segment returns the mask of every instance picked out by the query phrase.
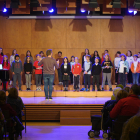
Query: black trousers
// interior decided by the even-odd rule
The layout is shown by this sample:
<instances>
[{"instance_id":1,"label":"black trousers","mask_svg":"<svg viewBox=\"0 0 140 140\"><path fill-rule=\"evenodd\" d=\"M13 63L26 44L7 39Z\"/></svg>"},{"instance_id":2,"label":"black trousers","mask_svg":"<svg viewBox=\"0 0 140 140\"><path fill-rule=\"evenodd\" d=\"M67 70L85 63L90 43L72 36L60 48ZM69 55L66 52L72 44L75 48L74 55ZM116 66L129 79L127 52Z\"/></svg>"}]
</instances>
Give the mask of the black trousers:
<instances>
[{"instance_id":1,"label":"black trousers","mask_svg":"<svg viewBox=\"0 0 140 140\"><path fill-rule=\"evenodd\" d=\"M119 84L118 83L118 80L119 74L115 72L115 83Z\"/></svg>"},{"instance_id":2,"label":"black trousers","mask_svg":"<svg viewBox=\"0 0 140 140\"><path fill-rule=\"evenodd\" d=\"M131 69L129 69L129 73L127 75L128 83L133 83L132 80L132 73Z\"/></svg>"},{"instance_id":3,"label":"black trousers","mask_svg":"<svg viewBox=\"0 0 140 140\"><path fill-rule=\"evenodd\" d=\"M126 74L122 73L119 73L120 84L122 84L125 88L126 84Z\"/></svg>"},{"instance_id":4,"label":"black trousers","mask_svg":"<svg viewBox=\"0 0 140 140\"><path fill-rule=\"evenodd\" d=\"M79 88L80 80L80 76L78 75L76 76L74 76L74 89L79 89L80 87Z\"/></svg>"},{"instance_id":5,"label":"black trousers","mask_svg":"<svg viewBox=\"0 0 140 140\"><path fill-rule=\"evenodd\" d=\"M66 80L63 80L63 85L64 87L68 87L68 82L70 81Z\"/></svg>"},{"instance_id":6,"label":"black trousers","mask_svg":"<svg viewBox=\"0 0 140 140\"><path fill-rule=\"evenodd\" d=\"M92 75L88 74L84 74L84 83L86 89L88 84L88 88L90 88L90 76Z\"/></svg>"},{"instance_id":7,"label":"black trousers","mask_svg":"<svg viewBox=\"0 0 140 140\"><path fill-rule=\"evenodd\" d=\"M97 85L97 90L100 89L99 81L100 79L100 75L93 75L93 88L95 91L95 81Z\"/></svg>"}]
</instances>

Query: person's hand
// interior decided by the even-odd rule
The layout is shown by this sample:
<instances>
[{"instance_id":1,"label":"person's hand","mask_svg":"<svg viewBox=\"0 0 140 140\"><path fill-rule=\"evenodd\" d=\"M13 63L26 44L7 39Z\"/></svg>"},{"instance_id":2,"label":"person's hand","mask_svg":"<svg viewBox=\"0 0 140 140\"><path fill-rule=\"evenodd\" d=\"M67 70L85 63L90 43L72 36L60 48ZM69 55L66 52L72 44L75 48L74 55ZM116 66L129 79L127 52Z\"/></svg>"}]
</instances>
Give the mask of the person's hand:
<instances>
[{"instance_id":1,"label":"person's hand","mask_svg":"<svg viewBox=\"0 0 140 140\"><path fill-rule=\"evenodd\" d=\"M59 64L59 59L57 62L58 66Z\"/></svg>"},{"instance_id":2,"label":"person's hand","mask_svg":"<svg viewBox=\"0 0 140 140\"><path fill-rule=\"evenodd\" d=\"M129 74L127 72L124 74Z\"/></svg>"},{"instance_id":3,"label":"person's hand","mask_svg":"<svg viewBox=\"0 0 140 140\"><path fill-rule=\"evenodd\" d=\"M40 62L42 59L42 57L40 57L39 60Z\"/></svg>"},{"instance_id":4,"label":"person's hand","mask_svg":"<svg viewBox=\"0 0 140 140\"><path fill-rule=\"evenodd\" d=\"M87 74L87 71L84 71L84 74Z\"/></svg>"},{"instance_id":5,"label":"person's hand","mask_svg":"<svg viewBox=\"0 0 140 140\"><path fill-rule=\"evenodd\" d=\"M15 74L13 71L13 76Z\"/></svg>"},{"instance_id":6,"label":"person's hand","mask_svg":"<svg viewBox=\"0 0 140 140\"><path fill-rule=\"evenodd\" d=\"M22 71L20 74L22 75Z\"/></svg>"},{"instance_id":7,"label":"person's hand","mask_svg":"<svg viewBox=\"0 0 140 140\"><path fill-rule=\"evenodd\" d=\"M107 66L107 69L109 69L109 66Z\"/></svg>"},{"instance_id":8,"label":"person's hand","mask_svg":"<svg viewBox=\"0 0 140 140\"><path fill-rule=\"evenodd\" d=\"M74 74L75 77L78 77L76 76L78 75Z\"/></svg>"},{"instance_id":9,"label":"person's hand","mask_svg":"<svg viewBox=\"0 0 140 140\"><path fill-rule=\"evenodd\" d=\"M26 72L26 74L29 74L31 72Z\"/></svg>"},{"instance_id":10,"label":"person's hand","mask_svg":"<svg viewBox=\"0 0 140 140\"><path fill-rule=\"evenodd\" d=\"M93 78L93 76L90 77Z\"/></svg>"},{"instance_id":11,"label":"person's hand","mask_svg":"<svg viewBox=\"0 0 140 140\"><path fill-rule=\"evenodd\" d=\"M118 73L118 71L115 72Z\"/></svg>"}]
</instances>

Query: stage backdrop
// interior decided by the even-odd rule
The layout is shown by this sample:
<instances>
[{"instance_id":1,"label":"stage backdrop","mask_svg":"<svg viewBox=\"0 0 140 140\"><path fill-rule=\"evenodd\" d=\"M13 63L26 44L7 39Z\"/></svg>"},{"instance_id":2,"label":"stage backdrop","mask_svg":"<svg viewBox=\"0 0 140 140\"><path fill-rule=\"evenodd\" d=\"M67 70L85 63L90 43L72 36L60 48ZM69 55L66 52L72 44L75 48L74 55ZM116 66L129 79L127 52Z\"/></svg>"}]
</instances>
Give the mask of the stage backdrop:
<instances>
[{"instance_id":1,"label":"stage backdrop","mask_svg":"<svg viewBox=\"0 0 140 140\"><path fill-rule=\"evenodd\" d=\"M0 47L2 47L4 51L4 54L8 55L9 58L12 53L12 49L16 49L21 58L22 62L25 56L27 50L30 50L35 61L35 55L39 53L40 50L45 52L48 48L53 50L53 57L57 59L57 52L62 50L62 57L66 56L70 59L72 55L79 57L81 63L85 48L89 49L91 56L96 49L101 57L105 49L109 49L109 55L111 56L111 60L114 61L115 53L119 51L126 54L127 50L131 50L134 54L140 52L140 17L136 16L132 17L125 16L123 20L109 19L87 19L83 20L69 19L62 19L40 20L12 20L5 17L0 16ZM57 85L58 81L57 71L56 70L55 78L55 82ZM114 82L114 73L112 73L112 82ZM32 80L33 85L34 83L34 76ZM24 80L24 74L23 76L23 82Z\"/></svg>"}]
</instances>

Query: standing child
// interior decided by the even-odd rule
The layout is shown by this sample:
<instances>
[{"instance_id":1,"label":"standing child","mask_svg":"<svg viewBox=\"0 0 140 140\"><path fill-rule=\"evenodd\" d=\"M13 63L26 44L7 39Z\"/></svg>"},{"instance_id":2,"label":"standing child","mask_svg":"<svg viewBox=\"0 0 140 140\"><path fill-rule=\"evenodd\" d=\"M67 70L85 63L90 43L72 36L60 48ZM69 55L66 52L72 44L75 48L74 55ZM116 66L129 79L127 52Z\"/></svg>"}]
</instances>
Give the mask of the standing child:
<instances>
[{"instance_id":1,"label":"standing child","mask_svg":"<svg viewBox=\"0 0 140 140\"><path fill-rule=\"evenodd\" d=\"M105 61L102 62L103 75L102 86L102 91L104 91L104 87L106 79L106 77L109 85L109 91L112 91L111 77L111 68L113 68L112 62L111 62L109 58L109 54L105 54Z\"/></svg>"},{"instance_id":2,"label":"standing child","mask_svg":"<svg viewBox=\"0 0 140 140\"><path fill-rule=\"evenodd\" d=\"M93 91L95 91L95 81L97 85L97 90L100 91L101 91L99 83L100 78L100 74L102 70L101 65L99 62L100 59L97 57L95 58L95 62L92 66L92 71L93 85Z\"/></svg>"},{"instance_id":3,"label":"standing child","mask_svg":"<svg viewBox=\"0 0 140 140\"><path fill-rule=\"evenodd\" d=\"M68 58L66 57L64 57L64 63L62 63L61 68L61 69L63 80L64 91L68 91L68 81L70 80L69 76L70 78L70 69L71 71L70 64L68 62Z\"/></svg>"},{"instance_id":4,"label":"standing child","mask_svg":"<svg viewBox=\"0 0 140 140\"><path fill-rule=\"evenodd\" d=\"M127 55L127 60L129 64L129 71L127 75L128 84L131 84L132 82L132 76L131 65L133 61L133 58L131 50L128 50Z\"/></svg>"},{"instance_id":5,"label":"standing child","mask_svg":"<svg viewBox=\"0 0 140 140\"><path fill-rule=\"evenodd\" d=\"M121 59L120 54L121 56L121 52L119 51L117 51L116 56L114 60L115 72L115 83L117 86L118 82L118 73L116 73L117 68L118 70L118 65Z\"/></svg>"},{"instance_id":6,"label":"standing child","mask_svg":"<svg viewBox=\"0 0 140 140\"><path fill-rule=\"evenodd\" d=\"M35 70L35 74L36 84L36 89L37 91L41 91L41 83L42 69L43 65L39 66L38 65L39 62L41 57L38 53L36 56L36 61L35 61L33 66Z\"/></svg>"},{"instance_id":7,"label":"standing child","mask_svg":"<svg viewBox=\"0 0 140 140\"><path fill-rule=\"evenodd\" d=\"M129 70L129 64L127 60L126 59L126 55L124 54L122 54L120 55L121 59L118 65L118 68L116 72L119 73L120 84L122 84L125 88L126 84L126 75L128 74Z\"/></svg>"},{"instance_id":8,"label":"standing child","mask_svg":"<svg viewBox=\"0 0 140 140\"><path fill-rule=\"evenodd\" d=\"M133 84L138 84L139 83L139 79L140 67L140 62L136 59L138 59L138 55L134 55L133 58L134 60L131 65L131 69L133 77Z\"/></svg>"},{"instance_id":9,"label":"standing child","mask_svg":"<svg viewBox=\"0 0 140 140\"><path fill-rule=\"evenodd\" d=\"M26 82L26 86L27 90L30 90L31 84L31 79L33 67L29 56L26 57L26 62L24 64L24 69Z\"/></svg>"},{"instance_id":10,"label":"standing child","mask_svg":"<svg viewBox=\"0 0 140 140\"><path fill-rule=\"evenodd\" d=\"M4 79L2 79L2 89L6 91L8 88L9 74L10 67L10 63L8 62L8 58L5 54L4 57L3 62L2 66L3 64L3 70L8 71L6 72L5 73Z\"/></svg>"},{"instance_id":11,"label":"standing child","mask_svg":"<svg viewBox=\"0 0 140 140\"><path fill-rule=\"evenodd\" d=\"M60 50L58 53L58 59L57 57L56 61L59 61L59 68L57 69L58 73L59 85L62 85L63 84L62 80L62 76L61 69L60 68L63 62L62 53Z\"/></svg>"},{"instance_id":12,"label":"standing child","mask_svg":"<svg viewBox=\"0 0 140 140\"><path fill-rule=\"evenodd\" d=\"M13 86L16 87L16 82L18 79L19 89L21 92L21 79L22 71L23 69L21 59L20 61L19 56L17 53L15 56L15 59L12 63L11 70L13 74Z\"/></svg>"},{"instance_id":13,"label":"standing child","mask_svg":"<svg viewBox=\"0 0 140 140\"><path fill-rule=\"evenodd\" d=\"M72 70L71 68L72 73L74 76L74 91L79 91L80 87L80 74L82 70L81 65L82 64L78 63L78 59L79 61L78 57L75 57L75 63L76 64L72 65Z\"/></svg>"},{"instance_id":14,"label":"standing child","mask_svg":"<svg viewBox=\"0 0 140 140\"><path fill-rule=\"evenodd\" d=\"M75 57L73 56L71 56L71 59L70 64L72 70L72 67L75 63ZM73 84L73 74L71 70L70 75L71 84Z\"/></svg>"},{"instance_id":15,"label":"standing child","mask_svg":"<svg viewBox=\"0 0 140 140\"><path fill-rule=\"evenodd\" d=\"M90 78L91 74L92 64L90 61L90 55L86 55L86 61L84 63L84 68L83 66L84 74L84 81L85 87L85 91L90 91ZM88 89L87 87L88 84Z\"/></svg>"}]
</instances>

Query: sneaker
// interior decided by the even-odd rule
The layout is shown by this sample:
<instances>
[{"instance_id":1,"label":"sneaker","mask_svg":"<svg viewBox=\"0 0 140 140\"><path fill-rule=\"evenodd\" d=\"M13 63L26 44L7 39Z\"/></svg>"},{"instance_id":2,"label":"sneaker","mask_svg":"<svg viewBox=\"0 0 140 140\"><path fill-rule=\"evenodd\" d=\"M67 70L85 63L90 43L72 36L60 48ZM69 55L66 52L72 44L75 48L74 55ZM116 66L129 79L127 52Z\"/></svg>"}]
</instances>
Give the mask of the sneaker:
<instances>
[{"instance_id":1,"label":"sneaker","mask_svg":"<svg viewBox=\"0 0 140 140\"><path fill-rule=\"evenodd\" d=\"M88 87L86 91L90 91L90 89Z\"/></svg>"},{"instance_id":2,"label":"sneaker","mask_svg":"<svg viewBox=\"0 0 140 140\"><path fill-rule=\"evenodd\" d=\"M102 88L102 91L104 91L104 88Z\"/></svg>"},{"instance_id":3,"label":"sneaker","mask_svg":"<svg viewBox=\"0 0 140 140\"><path fill-rule=\"evenodd\" d=\"M95 89L92 89L92 91L95 91Z\"/></svg>"},{"instance_id":4,"label":"sneaker","mask_svg":"<svg viewBox=\"0 0 140 140\"><path fill-rule=\"evenodd\" d=\"M52 99L52 97L49 97L50 102Z\"/></svg>"},{"instance_id":5,"label":"sneaker","mask_svg":"<svg viewBox=\"0 0 140 140\"><path fill-rule=\"evenodd\" d=\"M29 91L32 89L28 88Z\"/></svg>"},{"instance_id":6,"label":"sneaker","mask_svg":"<svg viewBox=\"0 0 140 140\"><path fill-rule=\"evenodd\" d=\"M26 90L28 91L30 89L27 88Z\"/></svg>"},{"instance_id":7,"label":"sneaker","mask_svg":"<svg viewBox=\"0 0 140 140\"><path fill-rule=\"evenodd\" d=\"M87 91L87 88L85 88L84 91Z\"/></svg>"},{"instance_id":8,"label":"sneaker","mask_svg":"<svg viewBox=\"0 0 140 140\"><path fill-rule=\"evenodd\" d=\"M77 89L77 92L79 92L79 89Z\"/></svg>"},{"instance_id":9,"label":"sneaker","mask_svg":"<svg viewBox=\"0 0 140 140\"><path fill-rule=\"evenodd\" d=\"M19 91L22 91L21 87L20 89L19 87Z\"/></svg>"},{"instance_id":10,"label":"sneaker","mask_svg":"<svg viewBox=\"0 0 140 140\"><path fill-rule=\"evenodd\" d=\"M61 85L61 82L59 82L58 85Z\"/></svg>"},{"instance_id":11,"label":"sneaker","mask_svg":"<svg viewBox=\"0 0 140 140\"><path fill-rule=\"evenodd\" d=\"M96 90L99 91L101 91L101 89Z\"/></svg>"},{"instance_id":12,"label":"sneaker","mask_svg":"<svg viewBox=\"0 0 140 140\"><path fill-rule=\"evenodd\" d=\"M110 88L109 91L112 91L112 88Z\"/></svg>"},{"instance_id":13,"label":"sneaker","mask_svg":"<svg viewBox=\"0 0 140 140\"><path fill-rule=\"evenodd\" d=\"M65 91L68 91L68 89L67 87Z\"/></svg>"},{"instance_id":14,"label":"sneaker","mask_svg":"<svg viewBox=\"0 0 140 140\"><path fill-rule=\"evenodd\" d=\"M78 90L74 89L74 93L75 92Z\"/></svg>"},{"instance_id":15,"label":"sneaker","mask_svg":"<svg viewBox=\"0 0 140 140\"><path fill-rule=\"evenodd\" d=\"M36 91L39 91L39 88L37 86Z\"/></svg>"},{"instance_id":16,"label":"sneaker","mask_svg":"<svg viewBox=\"0 0 140 140\"><path fill-rule=\"evenodd\" d=\"M42 92L41 87L38 88L40 92L41 90Z\"/></svg>"},{"instance_id":17,"label":"sneaker","mask_svg":"<svg viewBox=\"0 0 140 140\"><path fill-rule=\"evenodd\" d=\"M67 91L66 90L65 86L63 91Z\"/></svg>"}]
</instances>

